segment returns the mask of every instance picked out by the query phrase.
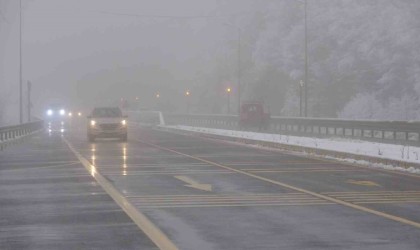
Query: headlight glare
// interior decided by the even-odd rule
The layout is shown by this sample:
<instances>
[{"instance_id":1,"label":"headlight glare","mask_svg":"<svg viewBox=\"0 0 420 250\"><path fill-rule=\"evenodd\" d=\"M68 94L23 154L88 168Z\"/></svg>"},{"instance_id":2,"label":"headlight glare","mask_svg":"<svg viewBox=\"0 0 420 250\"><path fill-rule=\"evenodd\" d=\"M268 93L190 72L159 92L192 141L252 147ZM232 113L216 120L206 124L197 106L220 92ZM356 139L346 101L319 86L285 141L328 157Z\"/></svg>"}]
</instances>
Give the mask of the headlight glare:
<instances>
[{"instance_id":1,"label":"headlight glare","mask_svg":"<svg viewBox=\"0 0 420 250\"><path fill-rule=\"evenodd\" d=\"M49 109L48 111L47 109L47 114L48 116L52 116L53 114L53 110Z\"/></svg>"},{"instance_id":2,"label":"headlight glare","mask_svg":"<svg viewBox=\"0 0 420 250\"><path fill-rule=\"evenodd\" d=\"M122 120L121 123L124 127L127 123L126 120Z\"/></svg>"},{"instance_id":3,"label":"headlight glare","mask_svg":"<svg viewBox=\"0 0 420 250\"><path fill-rule=\"evenodd\" d=\"M59 111L60 115L64 116L65 115L65 111L66 110L62 109Z\"/></svg>"},{"instance_id":4,"label":"headlight glare","mask_svg":"<svg viewBox=\"0 0 420 250\"><path fill-rule=\"evenodd\" d=\"M96 125L96 121L95 120L91 120L90 123L90 124L92 127Z\"/></svg>"}]
</instances>

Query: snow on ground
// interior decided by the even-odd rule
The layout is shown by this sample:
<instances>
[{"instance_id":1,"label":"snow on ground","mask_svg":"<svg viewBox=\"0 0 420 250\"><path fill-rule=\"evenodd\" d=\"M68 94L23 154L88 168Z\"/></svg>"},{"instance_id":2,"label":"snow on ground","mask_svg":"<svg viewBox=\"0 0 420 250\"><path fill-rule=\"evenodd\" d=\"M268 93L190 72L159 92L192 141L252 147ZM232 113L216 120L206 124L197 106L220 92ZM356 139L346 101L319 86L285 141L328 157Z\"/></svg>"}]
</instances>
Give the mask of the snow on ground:
<instances>
[{"instance_id":1,"label":"snow on ground","mask_svg":"<svg viewBox=\"0 0 420 250\"><path fill-rule=\"evenodd\" d=\"M163 127L210 134L249 139L279 143L289 145L294 145L315 148L335 151L381 158L403 161L413 163L420 163L420 148L411 146L397 145L371 142L342 138L327 138L329 139L303 137L284 135L253 132L197 127L179 125L174 126L161 126ZM353 159L347 159L344 161L366 165L373 167L382 168L390 170L396 170L419 174L420 174L420 169L412 167L408 168L404 168L381 164L374 164L364 161L356 161Z\"/></svg>"}]
</instances>

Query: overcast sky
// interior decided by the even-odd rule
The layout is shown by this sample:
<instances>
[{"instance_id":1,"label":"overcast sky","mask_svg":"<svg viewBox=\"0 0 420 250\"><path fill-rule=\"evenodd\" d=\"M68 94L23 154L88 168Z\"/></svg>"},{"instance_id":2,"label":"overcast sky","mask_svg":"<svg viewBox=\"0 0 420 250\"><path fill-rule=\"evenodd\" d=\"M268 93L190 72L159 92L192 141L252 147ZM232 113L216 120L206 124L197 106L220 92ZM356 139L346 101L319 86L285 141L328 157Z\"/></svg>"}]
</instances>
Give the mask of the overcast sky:
<instances>
[{"instance_id":1,"label":"overcast sky","mask_svg":"<svg viewBox=\"0 0 420 250\"><path fill-rule=\"evenodd\" d=\"M251 0L220 1L216 0L122 0L22 0L23 10L23 79L33 81L35 110L41 111L51 101L58 101L70 106L79 107L85 105L106 104L115 93L130 98L140 94L136 88L124 88L124 84L132 87L137 81L140 87L147 85L151 92L155 91L153 86L161 84L165 86L171 84L180 90L194 84L195 72L203 72L210 63L212 53L225 45L230 33L235 33L224 22L234 20L235 14L242 14L250 11L248 3L255 2ZM17 105L17 86L19 79L18 69L19 61L18 51L19 23L18 15L19 1L0 0L1 15L0 22L0 48L2 64L0 75L2 92L8 94L11 103ZM15 112L13 107L10 112Z\"/></svg>"}]
</instances>

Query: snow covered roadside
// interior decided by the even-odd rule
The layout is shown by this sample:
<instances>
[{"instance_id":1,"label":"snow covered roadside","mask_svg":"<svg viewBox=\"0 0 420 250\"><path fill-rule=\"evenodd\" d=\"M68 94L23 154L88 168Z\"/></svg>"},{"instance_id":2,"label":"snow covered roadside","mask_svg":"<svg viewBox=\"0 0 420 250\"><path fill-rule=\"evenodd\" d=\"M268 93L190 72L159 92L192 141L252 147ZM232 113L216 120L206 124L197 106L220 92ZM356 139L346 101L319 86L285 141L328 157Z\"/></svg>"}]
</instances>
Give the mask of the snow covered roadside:
<instances>
[{"instance_id":1,"label":"snow covered roadside","mask_svg":"<svg viewBox=\"0 0 420 250\"><path fill-rule=\"evenodd\" d=\"M205 134L222 136L241 139L246 139L258 141L276 143L286 145L295 146L346 153L353 155L358 155L409 163L414 163L413 165L420 165L420 148L417 147L379 143L340 138L331 138L325 139L317 138L301 137L285 135L252 132L231 130L216 129L210 128L185 126L181 125L175 126L159 126L163 128L202 133ZM390 170L395 170L418 174L420 174L420 168L411 166L407 167L398 166L380 163L375 163L365 160L347 158L345 159L328 156L326 157L363 165Z\"/></svg>"}]
</instances>

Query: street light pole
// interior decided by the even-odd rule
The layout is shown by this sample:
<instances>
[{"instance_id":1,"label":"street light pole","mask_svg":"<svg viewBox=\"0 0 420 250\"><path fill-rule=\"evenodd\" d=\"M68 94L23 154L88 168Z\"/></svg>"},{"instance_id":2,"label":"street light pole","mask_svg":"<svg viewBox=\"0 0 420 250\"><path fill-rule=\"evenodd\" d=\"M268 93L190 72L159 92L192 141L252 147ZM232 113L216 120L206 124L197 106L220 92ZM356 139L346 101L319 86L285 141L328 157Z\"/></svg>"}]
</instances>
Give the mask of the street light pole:
<instances>
[{"instance_id":1,"label":"street light pole","mask_svg":"<svg viewBox=\"0 0 420 250\"><path fill-rule=\"evenodd\" d=\"M19 71L19 121L21 125L23 122L23 96L22 69L22 1L20 0L19 3L19 58L20 62Z\"/></svg>"},{"instance_id":2,"label":"street light pole","mask_svg":"<svg viewBox=\"0 0 420 250\"><path fill-rule=\"evenodd\" d=\"M237 83L238 101L238 116L240 112L241 98L241 35L242 31L241 28L238 27L230 23L223 23L236 29L238 33L237 46L237 54L238 52L237 59Z\"/></svg>"},{"instance_id":3,"label":"street light pole","mask_svg":"<svg viewBox=\"0 0 420 250\"><path fill-rule=\"evenodd\" d=\"M238 27L237 26L238 32L238 59L237 66L238 74L237 78L238 84L237 88L238 92L238 116L240 112L241 100L241 29Z\"/></svg>"},{"instance_id":4,"label":"street light pole","mask_svg":"<svg viewBox=\"0 0 420 250\"><path fill-rule=\"evenodd\" d=\"M305 99L304 114L306 118L308 115L308 52L308 48L307 29L307 0L304 0L304 13L305 19L304 17L305 29L305 71L304 90L304 95Z\"/></svg>"},{"instance_id":5,"label":"street light pole","mask_svg":"<svg viewBox=\"0 0 420 250\"><path fill-rule=\"evenodd\" d=\"M185 93L185 95L187 99L187 114L191 113L190 112L190 94L191 94L189 90L188 89Z\"/></svg>"},{"instance_id":6,"label":"street light pole","mask_svg":"<svg viewBox=\"0 0 420 250\"><path fill-rule=\"evenodd\" d=\"M299 103L300 101L299 106L299 116L302 117L303 113L303 98L302 94L304 85L303 81L301 80L299 84Z\"/></svg>"},{"instance_id":7,"label":"street light pole","mask_svg":"<svg viewBox=\"0 0 420 250\"><path fill-rule=\"evenodd\" d=\"M156 101L156 109L158 110L160 109L159 105L160 107L160 102L159 101L160 97L160 93L158 91L155 95Z\"/></svg>"},{"instance_id":8,"label":"street light pole","mask_svg":"<svg viewBox=\"0 0 420 250\"><path fill-rule=\"evenodd\" d=\"M231 89L229 86L226 90L227 94L227 114L230 114L230 97Z\"/></svg>"},{"instance_id":9,"label":"street light pole","mask_svg":"<svg viewBox=\"0 0 420 250\"><path fill-rule=\"evenodd\" d=\"M27 108L28 118L28 122L31 122L31 110L32 106L31 101L31 95L32 85L30 81L28 81L27 84Z\"/></svg>"}]
</instances>

